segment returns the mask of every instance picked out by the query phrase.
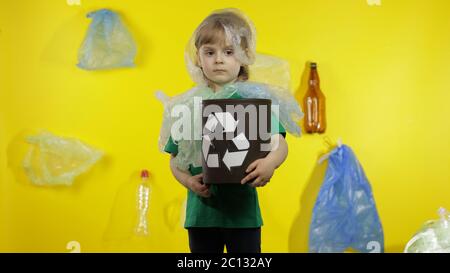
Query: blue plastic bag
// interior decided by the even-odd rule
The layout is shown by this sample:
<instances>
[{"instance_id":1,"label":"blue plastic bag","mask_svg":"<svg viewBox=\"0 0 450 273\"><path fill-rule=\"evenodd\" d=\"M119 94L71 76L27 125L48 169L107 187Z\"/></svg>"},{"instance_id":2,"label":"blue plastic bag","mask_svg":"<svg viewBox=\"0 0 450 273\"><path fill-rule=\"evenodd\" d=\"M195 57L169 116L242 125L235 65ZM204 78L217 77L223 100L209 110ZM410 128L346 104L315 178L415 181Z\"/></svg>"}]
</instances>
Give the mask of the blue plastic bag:
<instances>
[{"instance_id":1,"label":"blue plastic bag","mask_svg":"<svg viewBox=\"0 0 450 273\"><path fill-rule=\"evenodd\" d=\"M121 21L119 15L110 10L103 9L86 14L88 18L93 18L85 38L78 52L78 67L88 70L93 70L108 69L120 67L130 67L134 66L134 60L136 53L136 47L131 35Z\"/></svg>"},{"instance_id":2,"label":"blue plastic bag","mask_svg":"<svg viewBox=\"0 0 450 273\"><path fill-rule=\"evenodd\" d=\"M321 188L313 210L313 215L309 235L309 252L343 252L349 248L362 252L384 252L384 239L382 227L376 208L370 185L359 162L351 149L345 145L340 145L340 147L336 148L330 153L328 165L324 182Z\"/></svg>"}]
</instances>

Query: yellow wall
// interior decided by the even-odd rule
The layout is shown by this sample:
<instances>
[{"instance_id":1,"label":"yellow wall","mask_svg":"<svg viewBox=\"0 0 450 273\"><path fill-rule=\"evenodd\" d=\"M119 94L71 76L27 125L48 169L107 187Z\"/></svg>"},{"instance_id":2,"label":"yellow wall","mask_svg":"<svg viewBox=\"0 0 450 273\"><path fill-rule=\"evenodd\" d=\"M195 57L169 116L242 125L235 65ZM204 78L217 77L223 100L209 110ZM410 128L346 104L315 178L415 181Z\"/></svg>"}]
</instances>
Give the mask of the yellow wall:
<instances>
[{"instance_id":1,"label":"yellow wall","mask_svg":"<svg viewBox=\"0 0 450 273\"><path fill-rule=\"evenodd\" d=\"M327 97L328 125L327 136L334 141L339 137L355 151L371 183L384 230L387 251L402 251L407 241L424 221L435 218L439 206L450 208L450 129L448 119L450 115L450 2L446 0L382 0L382 7L368 6L365 0L272 1L180 1L176 5L171 1L81 0L81 6L68 6L64 0L28 1L0 0L0 251L65 252L68 241L79 241L82 251L128 251L181 252L188 251L187 234L179 222L186 192L171 176L168 166L168 156L159 152L156 146L163 107L152 94L160 88L173 96L193 86L184 67L183 49L197 24L215 8L238 7L252 18L258 30L257 51L281 56L291 62L292 86L304 93L305 63L311 60L318 61L322 89ZM308 227L312 209L326 165L316 167L317 157L328 149L321 135L306 135L299 139L288 137L289 157L267 187L258 189L264 220L262 249L267 252L306 252ZM106 157L88 173L78 178L72 188L41 188L30 185L19 166L24 150L23 136L42 128L63 136L76 137L104 151ZM133 33L139 48L136 68L88 73L75 67L78 49L90 21L84 17L87 12L104 7L119 11ZM155 177L150 212L150 238L120 240L131 229L136 175L141 168L149 168Z\"/></svg>"}]
</instances>

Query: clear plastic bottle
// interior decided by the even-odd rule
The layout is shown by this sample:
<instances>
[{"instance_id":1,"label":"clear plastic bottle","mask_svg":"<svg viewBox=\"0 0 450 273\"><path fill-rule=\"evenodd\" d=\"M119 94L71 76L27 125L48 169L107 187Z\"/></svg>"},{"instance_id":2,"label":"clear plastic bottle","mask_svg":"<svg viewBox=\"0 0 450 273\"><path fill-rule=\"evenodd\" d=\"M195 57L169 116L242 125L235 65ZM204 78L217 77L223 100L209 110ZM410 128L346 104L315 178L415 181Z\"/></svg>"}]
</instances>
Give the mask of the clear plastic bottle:
<instances>
[{"instance_id":1,"label":"clear plastic bottle","mask_svg":"<svg viewBox=\"0 0 450 273\"><path fill-rule=\"evenodd\" d=\"M141 170L141 182L138 186L137 191L137 205L138 219L135 232L139 236L148 236L149 233L148 228L148 220L147 220L149 208L150 200L151 189L150 182L150 176L148 170Z\"/></svg>"}]
</instances>

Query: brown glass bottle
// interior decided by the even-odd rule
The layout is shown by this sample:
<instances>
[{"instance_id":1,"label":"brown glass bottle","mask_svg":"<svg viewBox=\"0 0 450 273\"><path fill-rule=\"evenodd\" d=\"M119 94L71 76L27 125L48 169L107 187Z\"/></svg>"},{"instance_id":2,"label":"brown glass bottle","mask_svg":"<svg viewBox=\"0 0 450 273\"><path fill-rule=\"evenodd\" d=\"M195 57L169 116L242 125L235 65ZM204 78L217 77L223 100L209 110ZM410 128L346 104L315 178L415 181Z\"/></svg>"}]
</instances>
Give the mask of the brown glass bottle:
<instances>
[{"instance_id":1,"label":"brown glass bottle","mask_svg":"<svg viewBox=\"0 0 450 273\"><path fill-rule=\"evenodd\" d=\"M308 84L308 89L306 93L304 98L305 124L305 131L308 133L324 133L326 129L326 120L325 101L325 97L320 88L320 81L317 69L317 63L310 63L310 72Z\"/></svg>"}]
</instances>

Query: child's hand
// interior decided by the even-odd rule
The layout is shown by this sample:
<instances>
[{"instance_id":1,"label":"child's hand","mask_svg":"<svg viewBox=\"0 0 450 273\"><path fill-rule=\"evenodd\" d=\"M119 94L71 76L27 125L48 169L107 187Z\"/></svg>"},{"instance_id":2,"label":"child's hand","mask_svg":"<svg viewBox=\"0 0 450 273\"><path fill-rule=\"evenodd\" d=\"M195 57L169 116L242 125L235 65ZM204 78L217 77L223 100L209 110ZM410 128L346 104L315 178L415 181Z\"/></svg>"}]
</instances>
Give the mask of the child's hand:
<instances>
[{"instance_id":1,"label":"child's hand","mask_svg":"<svg viewBox=\"0 0 450 273\"><path fill-rule=\"evenodd\" d=\"M197 174L199 175L191 176L189 177L186 182L189 188L194 192L199 195L203 197L210 197L209 187L210 186L202 183L201 183L203 175L204 174Z\"/></svg>"},{"instance_id":2,"label":"child's hand","mask_svg":"<svg viewBox=\"0 0 450 273\"><path fill-rule=\"evenodd\" d=\"M266 185L270 180L274 172L275 168L275 167L267 158L264 158L256 160L250 164L245 173L249 173L245 178L241 180L241 184L245 184L247 182L253 180L251 179L256 179L251 183L249 184L250 186L255 187L261 187Z\"/></svg>"}]
</instances>

